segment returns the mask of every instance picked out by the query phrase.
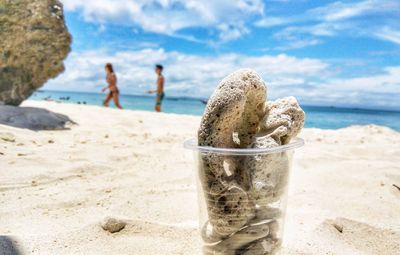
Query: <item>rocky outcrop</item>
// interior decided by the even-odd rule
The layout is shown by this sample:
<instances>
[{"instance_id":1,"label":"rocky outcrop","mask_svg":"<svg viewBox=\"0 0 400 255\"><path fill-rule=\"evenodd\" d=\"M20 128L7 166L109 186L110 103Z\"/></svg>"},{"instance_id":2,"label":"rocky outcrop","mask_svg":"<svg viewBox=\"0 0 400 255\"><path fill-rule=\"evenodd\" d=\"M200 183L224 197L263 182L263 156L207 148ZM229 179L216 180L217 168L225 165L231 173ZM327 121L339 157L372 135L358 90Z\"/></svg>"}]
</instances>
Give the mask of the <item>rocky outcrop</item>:
<instances>
[{"instance_id":1,"label":"rocky outcrop","mask_svg":"<svg viewBox=\"0 0 400 255\"><path fill-rule=\"evenodd\" d=\"M63 61L70 51L71 36L68 31L64 21L63 11L63 7L59 0L0 0L0 103L14 105L18 105L51 78L55 78L59 74L64 71Z\"/></svg>"}]
</instances>

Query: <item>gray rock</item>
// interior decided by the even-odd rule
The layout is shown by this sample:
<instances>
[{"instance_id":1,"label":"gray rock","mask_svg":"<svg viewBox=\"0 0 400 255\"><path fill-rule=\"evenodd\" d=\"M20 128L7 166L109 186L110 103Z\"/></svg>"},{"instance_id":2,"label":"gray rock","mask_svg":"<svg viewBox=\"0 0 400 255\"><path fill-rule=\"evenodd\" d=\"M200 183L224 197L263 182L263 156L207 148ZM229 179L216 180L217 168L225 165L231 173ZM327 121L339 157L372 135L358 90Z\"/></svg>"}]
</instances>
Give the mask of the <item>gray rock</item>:
<instances>
[{"instance_id":1,"label":"gray rock","mask_svg":"<svg viewBox=\"0 0 400 255\"><path fill-rule=\"evenodd\" d=\"M269 223L260 223L262 224L250 225L233 234L227 238L216 244L210 245L205 245L203 248L203 253L206 254L215 255L213 254L233 255L237 254L237 251L244 247L261 238L268 236L269 232Z\"/></svg>"},{"instance_id":2,"label":"gray rock","mask_svg":"<svg viewBox=\"0 0 400 255\"><path fill-rule=\"evenodd\" d=\"M252 188L248 191L251 198L257 205L264 206L268 205L268 204L279 200L286 190L287 186L290 168L290 160L291 152L280 152L278 153L274 153L262 155L250 156L246 158L244 164L246 169L251 169L250 173L251 177L251 184ZM271 148L279 146L279 145L274 139L269 136L265 136L261 137L257 137L251 147L260 149L263 148Z\"/></svg>"},{"instance_id":3,"label":"gray rock","mask_svg":"<svg viewBox=\"0 0 400 255\"><path fill-rule=\"evenodd\" d=\"M244 250L240 253L237 254L246 255L277 255L280 250L281 242L279 239L275 239L268 237L264 238L262 238L252 243L247 247L243 249Z\"/></svg>"},{"instance_id":4,"label":"gray rock","mask_svg":"<svg viewBox=\"0 0 400 255\"><path fill-rule=\"evenodd\" d=\"M101 226L104 230L109 232L112 233L118 232L122 230L126 225L126 223L125 221L110 217L107 217L102 221Z\"/></svg>"},{"instance_id":5,"label":"gray rock","mask_svg":"<svg viewBox=\"0 0 400 255\"><path fill-rule=\"evenodd\" d=\"M11 105L18 105L51 78L55 78L59 74L64 71L63 61L66 57L70 50L71 37L64 22L63 10L63 6L59 0L0 0L0 102Z\"/></svg>"},{"instance_id":6,"label":"gray rock","mask_svg":"<svg viewBox=\"0 0 400 255\"><path fill-rule=\"evenodd\" d=\"M228 235L238 230L245 225L249 218L254 217L254 205L250 202L246 193L244 190L237 186L232 185L232 186L223 191L220 195L209 201L208 207L210 222L213 226L215 230L219 235L223 236Z\"/></svg>"},{"instance_id":7,"label":"gray rock","mask_svg":"<svg viewBox=\"0 0 400 255\"><path fill-rule=\"evenodd\" d=\"M273 102L269 102L267 105L267 113L265 116L261 126L261 133L264 135L268 135L275 139L278 144L281 145L288 144L292 138L296 137L300 132L304 126L305 118L305 114L294 97L284 97L286 98L279 99Z\"/></svg>"},{"instance_id":8,"label":"gray rock","mask_svg":"<svg viewBox=\"0 0 400 255\"><path fill-rule=\"evenodd\" d=\"M16 237L10 236L4 236L0 235L0 254L3 255L18 255L23 254L21 251L21 240L16 239Z\"/></svg>"},{"instance_id":9,"label":"gray rock","mask_svg":"<svg viewBox=\"0 0 400 255\"><path fill-rule=\"evenodd\" d=\"M286 152L274 153L263 155L252 156L247 158L245 162L245 168L252 169L251 176L252 188L249 195L256 201L256 204L264 206L279 200L286 190L289 176L291 151ZM253 148L272 148L289 143L291 139L297 136L303 128L305 119L305 114L294 97L286 97L267 104L266 114L262 122L260 131L257 135L250 147Z\"/></svg>"},{"instance_id":10,"label":"gray rock","mask_svg":"<svg viewBox=\"0 0 400 255\"><path fill-rule=\"evenodd\" d=\"M258 131L261 122L264 116L267 90L264 82L258 74L248 69L241 69L229 75L223 79L208 102L198 133L198 145L229 148L245 148L250 144L254 134ZM237 167L242 159L239 157L208 154L202 154L200 161L200 178L205 194L210 223L216 232L223 237L241 229L247 221L254 216L254 205L248 201L248 197L245 191L250 185L250 177L246 169L241 169Z\"/></svg>"},{"instance_id":11,"label":"gray rock","mask_svg":"<svg viewBox=\"0 0 400 255\"><path fill-rule=\"evenodd\" d=\"M278 208L271 207L265 206L261 206L256 208L255 218L251 221L254 223L265 221L277 220L281 218L282 217L282 213L280 209Z\"/></svg>"},{"instance_id":12,"label":"gray rock","mask_svg":"<svg viewBox=\"0 0 400 255\"><path fill-rule=\"evenodd\" d=\"M0 141L2 141L14 143L15 141L15 137L12 133L6 132L0 132Z\"/></svg>"},{"instance_id":13,"label":"gray rock","mask_svg":"<svg viewBox=\"0 0 400 255\"><path fill-rule=\"evenodd\" d=\"M0 105L0 124L5 125L11 126L19 128L25 128L33 130L57 130L68 129L71 124L75 123L67 116L49 111L45 109L29 107L4 106Z\"/></svg>"},{"instance_id":14,"label":"gray rock","mask_svg":"<svg viewBox=\"0 0 400 255\"><path fill-rule=\"evenodd\" d=\"M198 137L199 145L206 146L233 148L238 147L245 148L251 143L252 137L258 130L259 124L264 115L267 89L263 80L257 73L249 69L241 69L229 75L223 79L209 100L199 128ZM233 138L236 133L237 139Z\"/></svg>"},{"instance_id":15,"label":"gray rock","mask_svg":"<svg viewBox=\"0 0 400 255\"><path fill-rule=\"evenodd\" d=\"M202 228L203 254L217 255L260 254L276 254L280 251L282 227L280 223L283 216L280 199L284 197L287 187L292 152L281 152L246 155L202 153L199 158L199 177L207 206L207 212L208 220ZM287 144L300 132L304 124L304 113L294 97L280 99L265 106L267 90L263 81L255 72L245 69L235 72L223 79L208 102L198 133L198 145L203 146L230 148L272 149Z\"/></svg>"}]
</instances>

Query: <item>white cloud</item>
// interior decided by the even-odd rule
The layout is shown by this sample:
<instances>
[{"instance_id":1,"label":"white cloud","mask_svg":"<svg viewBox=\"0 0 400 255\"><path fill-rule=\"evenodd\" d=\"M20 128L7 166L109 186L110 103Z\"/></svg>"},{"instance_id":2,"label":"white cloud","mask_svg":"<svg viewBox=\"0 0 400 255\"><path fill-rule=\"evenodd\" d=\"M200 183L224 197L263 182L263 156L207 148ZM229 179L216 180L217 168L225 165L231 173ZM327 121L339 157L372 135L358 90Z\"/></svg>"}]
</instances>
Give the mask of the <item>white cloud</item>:
<instances>
[{"instance_id":1,"label":"white cloud","mask_svg":"<svg viewBox=\"0 0 400 255\"><path fill-rule=\"evenodd\" d=\"M273 37L281 42L281 46L280 46L275 49L281 50L296 49L303 48L309 46L314 46L322 43L321 37L332 37L336 35L338 31L346 27L346 24L336 24L324 23L320 23L315 25L301 26L289 26L274 34Z\"/></svg>"},{"instance_id":2,"label":"white cloud","mask_svg":"<svg viewBox=\"0 0 400 255\"><path fill-rule=\"evenodd\" d=\"M348 79L337 79L330 82L323 87L326 88L330 88L338 92L346 92L353 91L369 93L393 93L393 95L397 95L396 100L400 99L400 67L385 67L383 74L376 75L363 77L359 77Z\"/></svg>"},{"instance_id":3,"label":"white cloud","mask_svg":"<svg viewBox=\"0 0 400 255\"><path fill-rule=\"evenodd\" d=\"M220 30L220 35L219 37L221 41L221 42L225 42L237 39L241 37L241 36L249 33L250 32L243 23L239 23L235 25L237 26L233 26L226 24L221 24L216 27Z\"/></svg>"},{"instance_id":4,"label":"white cloud","mask_svg":"<svg viewBox=\"0 0 400 255\"><path fill-rule=\"evenodd\" d=\"M394 109L400 109L400 66L395 66L393 67L386 67L381 74L347 79L335 79L321 83L312 89L307 91L299 92L301 99L311 104L319 104L341 106L349 106Z\"/></svg>"},{"instance_id":5,"label":"white cloud","mask_svg":"<svg viewBox=\"0 0 400 255\"><path fill-rule=\"evenodd\" d=\"M62 0L67 11L81 11L83 16L86 21L100 24L111 23L141 28L146 31L175 36L184 36L178 34L180 30L190 28L204 28L214 30L219 34L219 38L223 41L236 39L247 33L246 21L256 16L262 15L264 7L262 0L205 0L201 1L193 0L84 0Z\"/></svg>"},{"instance_id":6,"label":"white cloud","mask_svg":"<svg viewBox=\"0 0 400 255\"><path fill-rule=\"evenodd\" d=\"M370 20L370 16L376 15L397 16L400 8L400 2L395 0L366 0L356 2L343 2L339 1L308 10L304 14L286 17L281 17L277 16L273 17L267 16L262 19L255 22L256 26L269 28L268 27L291 25L275 33L274 37L286 44L281 47L281 49L287 49L300 48L315 45L321 43L320 37L335 36L356 36L369 37L373 36L396 43L399 43L399 33L386 27L386 30L380 31L382 26L391 23L392 21L380 18ZM361 17L365 18L362 23L358 23L353 20ZM375 33L371 33L371 31L379 31Z\"/></svg>"},{"instance_id":7,"label":"white cloud","mask_svg":"<svg viewBox=\"0 0 400 255\"><path fill-rule=\"evenodd\" d=\"M400 8L400 3L396 0L363 0L365 1L351 2L343 2L339 1L325 6L316 8L309 11L310 15L326 21L339 21L346 20L357 17L369 14L385 13L390 12L396 12L396 9Z\"/></svg>"},{"instance_id":8,"label":"white cloud","mask_svg":"<svg viewBox=\"0 0 400 255\"><path fill-rule=\"evenodd\" d=\"M325 6L316 8L309 11L309 13L321 19L328 21L337 21L351 18L359 16L371 11L380 9L381 5L378 3L383 1L366 0L368 1L363 1L350 3L336 2L329 4Z\"/></svg>"},{"instance_id":9,"label":"white cloud","mask_svg":"<svg viewBox=\"0 0 400 255\"><path fill-rule=\"evenodd\" d=\"M385 0L379 1L367 0L365 1L356 2L350 3L344 3L339 1L319 7L307 10L304 14L296 15L287 17L271 16L266 16L259 20L255 22L255 25L261 27L269 27L278 26L296 23L299 24L303 24L309 22L324 22L327 24L334 22L346 20L352 18L359 16L364 15L372 11L379 11L388 10L387 5L383 4L392 1Z\"/></svg>"},{"instance_id":10,"label":"white cloud","mask_svg":"<svg viewBox=\"0 0 400 255\"><path fill-rule=\"evenodd\" d=\"M123 93L132 94L142 94L145 90L154 86L155 76L153 69L155 63L165 64L166 86L169 95L184 96L195 95L205 97L209 96L220 80L229 73L240 68L252 68L264 75L266 81L278 87L282 84L286 86L302 84L311 77L322 75L329 65L318 60L305 58L301 59L283 54L274 56L268 55L253 57L237 54L224 54L216 57L185 54L177 52L167 52L162 49L146 49L134 51L123 51L109 54L105 51L91 51L79 53L75 52L71 53L66 62L66 71L56 79L51 81L46 85L46 89L88 91L98 91L104 84L104 64L111 61L114 65L118 75L119 85Z\"/></svg>"},{"instance_id":11,"label":"white cloud","mask_svg":"<svg viewBox=\"0 0 400 255\"><path fill-rule=\"evenodd\" d=\"M341 23L341 24L335 23L337 24L325 23L320 23L315 25L299 26L289 26L274 34L275 37L279 39L294 39L298 37L295 35L305 34L309 34L315 36L320 36L327 37L336 35L337 31L340 30L344 29L347 25Z\"/></svg>"},{"instance_id":12,"label":"white cloud","mask_svg":"<svg viewBox=\"0 0 400 255\"><path fill-rule=\"evenodd\" d=\"M225 54L217 56L201 56L166 51L162 49L146 49L133 51L123 51L112 53L102 51L72 52L66 62L66 72L54 80L49 81L45 89L100 92L101 86L105 86L104 71L104 63L113 62L118 78L118 84L123 94L142 94L147 90L155 86L154 64L159 63L165 65L166 87L167 96L185 96L208 97L222 78L231 72L240 68L252 68L262 75L269 88L269 97L273 99L290 95L296 96L304 104L314 104L374 107L400 107L400 66L388 67L382 70L381 74L344 79L332 78L332 65L316 59L291 57L285 54L275 55L249 56L238 54Z\"/></svg>"},{"instance_id":13,"label":"white cloud","mask_svg":"<svg viewBox=\"0 0 400 255\"><path fill-rule=\"evenodd\" d=\"M317 45L321 43L321 41L317 39L312 39L297 39L284 43L281 44L283 45L275 48L277 50L283 50L281 51L292 49L298 49L303 48L309 46L313 46Z\"/></svg>"},{"instance_id":14,"label":"white cloud","mask_svg":"<svg viewBox=\"0 0 400 255\"><path fill-rule=\"evenodd\" d=\"M392 42L400 45L400 32L399 30L395 30L389 27L385 27L379 31L378 30L375 34L378 38Z\"/></svg>"},{"instance_id":15,"label":"white cloud","mask_svg":"<svg viewBox=\"0 0 400 255\"><path fill-rule=\"evenodd\" d=\"M299 20L295 17L281 17L267 16L255 22L255 25L259 27L263 27L267 28L270 27L281 26L293 23Z\"/></svg>"}]
</instances>

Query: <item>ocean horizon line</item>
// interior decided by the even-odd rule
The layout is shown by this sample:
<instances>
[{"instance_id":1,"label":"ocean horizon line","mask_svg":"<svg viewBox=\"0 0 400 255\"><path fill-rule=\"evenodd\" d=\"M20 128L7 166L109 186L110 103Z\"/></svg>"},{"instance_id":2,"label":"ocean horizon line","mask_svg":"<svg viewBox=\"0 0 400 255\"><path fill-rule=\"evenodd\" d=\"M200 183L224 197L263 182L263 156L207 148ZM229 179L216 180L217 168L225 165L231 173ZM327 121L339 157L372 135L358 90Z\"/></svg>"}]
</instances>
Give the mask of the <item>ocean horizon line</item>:
<instances>
[{"instance_id":1,"label":"ocean horizon line","mask_svg":"<svg viewBox=\"0 0 400 255\"><path fill-rule=\"evenodd\" d=\"M304 107L326 108L329 109L357 110L364 111L374 111L374 112L378 111L387 112L400 113L400 110L384 108L376 108L357 106L332 105L304 104L300 104ZM100 92L86 91L78 91L58 90L44 89L40 89L34 92L37 93L45 92L68 93L85 94L100 95L104 94ZM169 97L167 93L166 99L175 100L190 100L199 101L204 103L208 101L208 98L203 97L181 96L170 96ZM121 96L128 96L137 97L150 98L155 96L144 94L127 94L121 93ZM272 99L275 100L277 99Z\"/></svg>"}]
</instances>

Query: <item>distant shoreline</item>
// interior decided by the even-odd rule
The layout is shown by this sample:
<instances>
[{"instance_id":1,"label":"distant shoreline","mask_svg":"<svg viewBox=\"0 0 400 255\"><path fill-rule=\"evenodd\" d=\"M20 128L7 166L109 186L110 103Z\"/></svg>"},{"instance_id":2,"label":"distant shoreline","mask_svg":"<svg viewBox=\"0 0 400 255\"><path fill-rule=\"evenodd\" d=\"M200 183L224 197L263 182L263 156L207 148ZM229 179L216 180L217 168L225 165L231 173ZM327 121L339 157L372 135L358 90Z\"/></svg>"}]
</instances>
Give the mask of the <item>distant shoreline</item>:
<instances>
[{"instance_id":1,"label":"distant shoreline","mask_svg":"<svg viewBox=\"0 0 400 255\"><path fill-rule=\"evenodd\" d=\"M103 95L105 94L98 92L83 92L71 91L51 90L39 90L34 93L52 93L50 92L59 93L67 93L84 94ZM195 97L181 96L183 97L175 96L168 96L168 94L166 94L166 98L170 99L171 100L189 100L206 101L209 99L207 98ZM155 95L143 94L127 94L121 93L121 96L129 96L138 97L153 98L154 96Z\"/></svg>"},{"instance_id":2,"label":"distant shoreline","mask_svg":"<svg viewBox=\"0 0 400 255\"><path fill-rule=\"evenodd\" d=\"M400 113L400 110L390 109L377 108L357 107L344 106L324 105L320 105L300 104L304 107L311 107L322 108L344 110L349 110L370 111L377 112L375 111L387 112ZM82 94L103 95L103 93L97 92L85 92L87 91L82 92L74 91L52 90L45 90L41 89L34 92L37 93L67 93ZM167 93L166 98L170 100L193 100L203 102L207 102L208 98L199 97L181 96L168 96L168 94ZM146 94L125 94L121 93L121 96L131 96L136 97L153 98L154 96Z\"/></svg>"}]
</instances>

